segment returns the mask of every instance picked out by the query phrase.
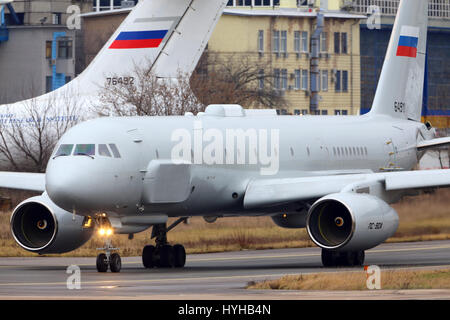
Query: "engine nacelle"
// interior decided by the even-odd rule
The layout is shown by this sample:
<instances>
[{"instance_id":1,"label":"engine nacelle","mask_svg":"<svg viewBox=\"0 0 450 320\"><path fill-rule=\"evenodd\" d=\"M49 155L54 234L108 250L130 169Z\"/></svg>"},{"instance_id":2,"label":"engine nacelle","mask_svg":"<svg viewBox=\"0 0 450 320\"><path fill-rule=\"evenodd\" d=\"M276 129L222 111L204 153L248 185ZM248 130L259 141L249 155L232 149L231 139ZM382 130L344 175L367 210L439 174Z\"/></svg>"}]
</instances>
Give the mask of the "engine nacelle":
<instances>
[{"instance_id":1,"label":"engine nacelle","mask_svg":"<svg viewBox=\"0 0 450 320\"><path fill-rule=\"evenodd\" d=\"M398 227L399 220L397 212L385 202L374 196L367 194L343 193L329 194L315 202L308 212L307 222L307 230L312 241L322 248L331 250L344 251L356 251L369 249L376 246L384 241L395 233Z\"/></svg>"},{"instance_id":2,"label":"engine nacelle","mask_svg":"<svg viewBox=\"0 0 450 320\"><path fill-rule=\"evenodd\" d=\"M30 198L19 204L14 210L12 214L10 223L13 236L15 240L20 246L26 250L40 254L49 253L63 253L71 251L81 246L90 239L93 233L93 228L83 228L83 224L84 218L77 215L74 216L70 213L58 207L50 200L46 194Z\"/></svg>"}]
</instances>

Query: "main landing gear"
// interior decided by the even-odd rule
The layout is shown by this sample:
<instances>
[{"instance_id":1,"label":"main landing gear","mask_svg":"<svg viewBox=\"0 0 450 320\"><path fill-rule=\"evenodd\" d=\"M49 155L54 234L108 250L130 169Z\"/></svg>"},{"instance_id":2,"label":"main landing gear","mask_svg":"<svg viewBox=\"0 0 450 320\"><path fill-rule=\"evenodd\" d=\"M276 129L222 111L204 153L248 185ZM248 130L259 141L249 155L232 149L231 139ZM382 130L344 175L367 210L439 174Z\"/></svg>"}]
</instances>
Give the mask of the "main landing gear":
<instances>
[{"instance_id":1,"label":"main landing gear","mask_svg":"<svg viewBox=\"0 0 450 320\"><path fill-rule=\"evenodd\" d=\"M120 255L116 252L112 252L120 249L112 246L111 241L111 237L113 233L113 230L109 222L106 218L99 218L99 225L100 227L98 232L100 236L104 238L105 244L103 248L97 248L97 250L105 251L105 253L100 253L97 257L96 262L97 272L107 272L109 266L111 272L116 273L120 272L122 265Z\"/></svg>"},{"instance_id":2,"label":"main landing gear","mask_svg":"<svg viewBox=\"0 0 450 320\"><path fill-rule=\"evenodd\" d=\"M365 256L365 251L355 251L343 252L327 250L328 249L322 249L322 253L321 255L323 267L327 267L350 266L362 266L364 262Z\"/></svg>"},{"instance_id":3,"label":"main landing gear","mask_svg":"<svg viewBox=\"0 0 450 320\"><path fill-rule=\"evenodd\" d=\"M177 244L173 246L168 243L167 238L167 232L168 232L182 222L186 221L189 218L180 218L167 228L165 224L159 224L153 226L151 239L155 238L156 246L148 245L143 248L142 257L143 264L145 268L173 268L171 267L180 268L184 267L186 260L186 252L184 246Z\"/></svg>"}]
</instances>

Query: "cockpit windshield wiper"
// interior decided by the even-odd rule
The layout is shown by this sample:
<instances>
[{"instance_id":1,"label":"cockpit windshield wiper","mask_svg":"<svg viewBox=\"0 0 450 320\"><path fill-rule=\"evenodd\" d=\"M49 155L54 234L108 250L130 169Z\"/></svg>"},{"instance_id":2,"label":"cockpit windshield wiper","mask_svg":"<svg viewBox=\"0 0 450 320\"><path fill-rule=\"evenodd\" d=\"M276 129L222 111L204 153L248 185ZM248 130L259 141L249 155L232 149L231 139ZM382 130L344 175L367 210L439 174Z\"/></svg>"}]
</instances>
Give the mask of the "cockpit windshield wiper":
<instances>
[{"instance_id":1,"label":"cockpit windshield wiper","mask_svg":"<svg viewBox=\"0 0 450 320\"><path fill-rule=\"evenodd\" d=\"M79 153L74 153L74 157L75 156L79 155L86 156L90 157L91 159L95 159L94 156L91 155L86 153L78 152Z\"/></svg>"},{"instance_id":2,"label":"cockpit windshield wiper","mask_svg":"<svg viewBox=\"0 0 450 320\"><path fill-rule=\"evenodd\" d=\"M52 159L56 159L57 157L66 156L70 156L67 154L57 154L59 155L55 155Z\"/></svg>"}]
</instances>

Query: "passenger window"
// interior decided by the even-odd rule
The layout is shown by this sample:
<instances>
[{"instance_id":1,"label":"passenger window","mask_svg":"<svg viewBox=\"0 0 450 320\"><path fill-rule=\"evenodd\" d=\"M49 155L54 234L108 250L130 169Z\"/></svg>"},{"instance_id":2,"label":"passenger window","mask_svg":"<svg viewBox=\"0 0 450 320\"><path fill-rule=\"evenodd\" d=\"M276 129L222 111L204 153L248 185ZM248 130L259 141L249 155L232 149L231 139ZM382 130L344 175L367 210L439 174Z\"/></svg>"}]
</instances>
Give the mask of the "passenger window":
<instances>
[{"instance_id":1,"label":"passenger window","mask_svg":"<svg viewBox=\"0 0 450 320\"><path fill-rule=\"evenodd\" d=\"M56 154L55 153L55 157L60 156L68 156L72 153L73 147L75 145L71 144L61 144Z\"/></svg>"},{"instance_id":2,"label":"passenger window","mask_svg":"<svg viewBox=\"0 0 450 320\"><path fill-rule=\"evenodd\" d=\"M120 158L121 156L118 149L115 144L109 144L109 148L110 147L113 154L115 158Z\"/></svg>"},{"instance_id":3,"label":"passenger window","mask_svg":"<svg viewBox=\"0 0 450 320\"><path fill-rule=\"evenodd\" d=\"M95 155L95 144L77 144L75 150L74 155L87 155L91 156Z\"/></svg>"},{"instance_id":4,"label":"passenger window","mask_svg":"<svg viewBox=\"0 0 450 320\"><path fill-rule=\"evenodd\" d=\"M98 150L100 156L111 157L112 157L112 156L106 144L100 144Z\"/></svg>"}]
</instances>

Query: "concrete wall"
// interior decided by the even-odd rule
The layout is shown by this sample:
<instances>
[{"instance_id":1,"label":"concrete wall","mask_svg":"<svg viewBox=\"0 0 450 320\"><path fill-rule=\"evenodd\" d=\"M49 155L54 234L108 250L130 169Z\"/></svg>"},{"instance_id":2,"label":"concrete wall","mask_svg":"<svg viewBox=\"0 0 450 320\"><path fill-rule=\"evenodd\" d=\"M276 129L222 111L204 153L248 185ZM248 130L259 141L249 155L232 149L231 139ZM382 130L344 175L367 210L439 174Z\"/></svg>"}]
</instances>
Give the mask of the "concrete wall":
<instances>
[{"instance_id":1,"label":"concrete wall","mask_svg":"<svg viewBox=\"0 0 450 320\"><path fill-rule=\"evenodd\" d=\"M37 96L45 93L46 89L46 77L52 75L52 70L50 66L49 61L46 57L46 41L52 41L54 32L64 32L74 40L74 32L60 27L9 27L10 33L9 41L0 44L0 104L9 103ZM74 60L72 57L67 65L66 75L73 78L75 70Z\"/></svg>"}]
</instances>

